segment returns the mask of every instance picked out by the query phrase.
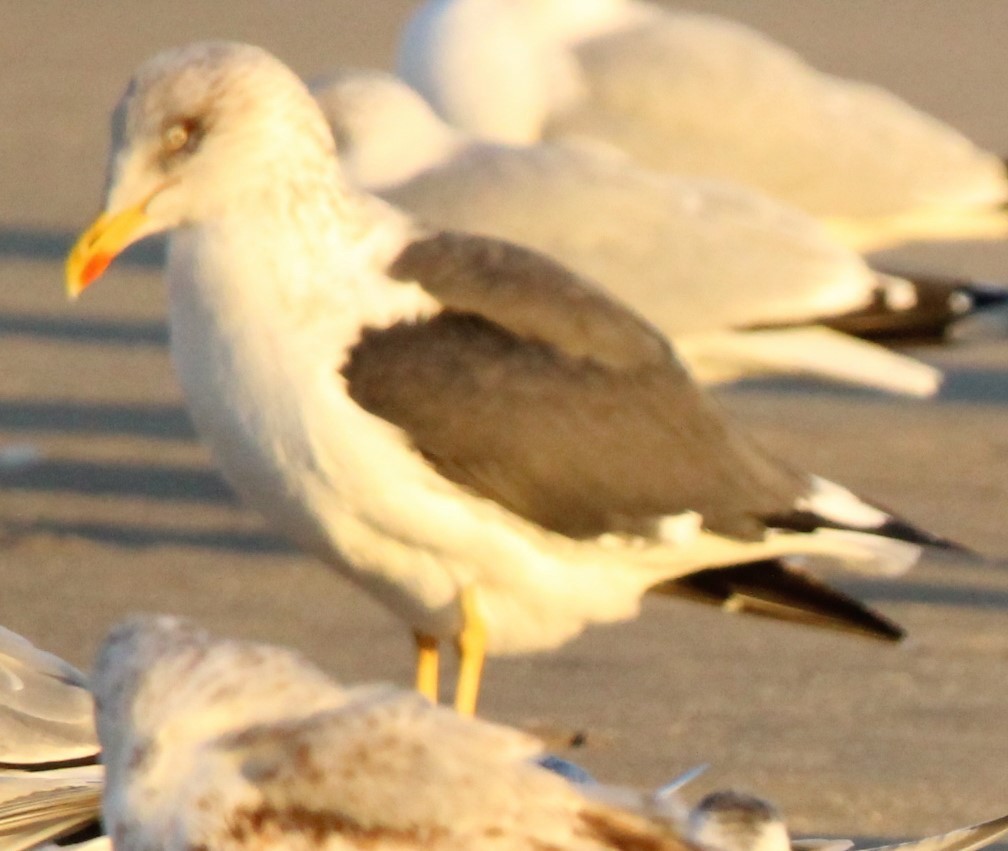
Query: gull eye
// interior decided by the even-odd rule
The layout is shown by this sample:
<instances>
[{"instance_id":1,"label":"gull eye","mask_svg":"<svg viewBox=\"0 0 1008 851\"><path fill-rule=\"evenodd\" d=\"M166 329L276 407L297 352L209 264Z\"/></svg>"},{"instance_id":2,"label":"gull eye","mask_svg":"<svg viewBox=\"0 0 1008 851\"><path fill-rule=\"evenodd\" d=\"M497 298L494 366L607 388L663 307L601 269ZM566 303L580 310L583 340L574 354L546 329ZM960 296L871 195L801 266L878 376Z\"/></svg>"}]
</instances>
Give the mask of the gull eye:
<instances>
[{"instance_id":1,"label":"gull eye","mask_svg":"<svg viewBox=\"0 0 1008 851\"><path fill-rule=\"evenodd\" d=\"M166 153L170 154L178 152L185 148L189 141L190 137L190 131L187 125L183 123L176 123L167 127L163 134L163 145Z\"/></svg>"},{"instance_id":2,"label":"gull eye","mask_svg":"<svg viewBox=\"0 0 1008 851\"><path fill-rule=\"evenodd\" d=\"M169 167L176 159L192 153L198 148L203 136L203 127L200 122L194 119L175 120L166 125L162 132L160 158L164 167Z\"/></svg>"}]
</instances>

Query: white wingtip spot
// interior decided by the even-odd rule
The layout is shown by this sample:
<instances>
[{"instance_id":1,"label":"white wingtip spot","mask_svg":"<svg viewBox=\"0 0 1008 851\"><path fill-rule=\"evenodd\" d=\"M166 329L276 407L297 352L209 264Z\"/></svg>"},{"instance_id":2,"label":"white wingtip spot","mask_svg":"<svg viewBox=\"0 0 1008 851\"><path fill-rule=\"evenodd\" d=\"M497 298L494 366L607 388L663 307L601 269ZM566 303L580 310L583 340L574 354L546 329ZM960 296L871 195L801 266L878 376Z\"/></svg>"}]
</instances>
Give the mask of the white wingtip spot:
<instances>
[{"instance_id":1,"label":"white wingtip spot","mask_svg":"<svg viewBox=\"0 0 1008 851\"><path fill-rule=\"evenodd\" d=\"M891 519L889 514L866 503L846 488L823 478L814 475L810 477L812 488L810 493L796 501L795 508L810 511L828 520L844 525L864 529L877 529Z\"/></svg>"},{"instance_id":2,"label":"white wingtip spot","mask_svg":"<svg viewBox=\"0 0 1008 851\"><path fill-rule=\"evenodd\" d=\"M882 293L885 306L894 311L901 311L910 310L918 305L918 297L916 289L910 281L892 278L884 282Z\"/></svg>"},{"instance_id":3,"label":"white wingtip spot","mask_svg":"<svg viewBox=\"0 0 1008 851\"><path fill-rule=\"evenodd\" d=\"M675 546L685 546L696 540L701 531L703 518L701 514L693 511L687 511L681 514L664 517L660 522L658 531L660 539L665 543Z\"/></svg>"},{"instance_id":4,"label":"white wingtip spot","mask_svg":"<svg viewBox=\"0 0 1008 851\"><path fill-rule=\"evenodd\" d=\"M948 301L949 310L954 314L959 315L964 315L970 312L974 306L974 299L968 292L958 291L951 294Z\"/></svg>"}]
</instances>

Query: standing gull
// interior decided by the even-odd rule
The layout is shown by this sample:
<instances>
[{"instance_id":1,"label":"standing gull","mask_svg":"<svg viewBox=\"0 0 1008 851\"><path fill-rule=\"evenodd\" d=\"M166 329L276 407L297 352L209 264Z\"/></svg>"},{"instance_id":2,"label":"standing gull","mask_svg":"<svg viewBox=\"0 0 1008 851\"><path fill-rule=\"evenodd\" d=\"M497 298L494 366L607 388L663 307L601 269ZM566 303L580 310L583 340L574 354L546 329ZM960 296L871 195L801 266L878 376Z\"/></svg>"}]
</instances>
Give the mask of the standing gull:
<instances>
[{"instance_id":1,"label":"standing gull","mask_svg":"<svg viewBox=\"0 0 1008 851\"><path fill-rule=\"evenodd\" d=\"M1008 233L1008 181L1001 159L978 148L960 133L878 87L820 73L787 48L740 24L713 16L670 10L639 0L429 0L410 18L401 43L397 69L452 123L490 138L516 142L584 135L617 146L645 167L674 173L714 176L751 185L822 218L853 248L869 250L910 240L1001 237Z\"/></svg>"},{"instance_id":2,"label":"standing gull","mask_svg":"<svg viewBox=\"0 0 1008 851\"><path fill-rule=\"evenodd\" d=\"M69 291L79 295L129 243L169 230L167 268L172 356L195 424L233 488L293 541L367 590L409 625L417 641L419 689L436 698L439 643L454 640L461 658L455 706L473 713L484 656L553 649L589 624L631 618L650 589L897 638L897 627L778 559L818 554L867 571L906 569L936 539L827 481L790 470L751 444L692 381L664 338L648 324L551 260L507 243L453 232L429 233L379 200L351 188L341 175L327 121L301 80L258 47L206 42L162 53L139 68L115 112L105 212L79 240L66 264Z\"/></svg>"},{"instance_id":3,"label":"standing gull","mask_svg":"<svg viewBox=\"0 0 1008 851\"><path fill-rule=\"evenodd\" d=\"M504 239L542 251L582 275L596 281L658 326L672 340L697 379L709 383L766 373L806 374L917 395L932 395L939 387L941 372L917 361L815 324L819 321L863 312L876 301L913 301L913 283L873 272L860 256L838 244L816 220L745 187L699 178L665 175L640 169L625 157L593 146L565 144L510 145L480 141L446 125L414 90L393 76L379 72L344 71L317 81L311 88L332 126L342 164L352 181L429 224Z\"/></svg>"}]
</instances>

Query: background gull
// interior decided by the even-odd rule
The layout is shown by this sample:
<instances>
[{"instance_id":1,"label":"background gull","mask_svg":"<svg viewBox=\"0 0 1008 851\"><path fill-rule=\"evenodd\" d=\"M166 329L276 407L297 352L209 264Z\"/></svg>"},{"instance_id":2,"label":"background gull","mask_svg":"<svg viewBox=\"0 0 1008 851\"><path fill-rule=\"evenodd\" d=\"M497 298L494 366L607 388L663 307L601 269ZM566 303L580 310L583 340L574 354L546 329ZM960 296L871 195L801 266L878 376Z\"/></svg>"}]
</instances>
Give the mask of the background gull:
<instances>
[{"instance_id":1,"label":"background gull","mask_svg":"<svg viewBox=\"0 0 1008 851\"><path fill-rule=\"evenodd\" d=\"M58 763L93 757L98 749L93 727L92 703L85 676L67 662L34 646L25 638L0 626L0 765L12 766L39 763Z\"/></svg>"},{"instance_id":2,"label":"background gull","mask_svg":"<svg viewBox=\"0 0 1008 851\"><path fill-rule=\"evenodd\" d=\"M830 482L790 470L753 445L694 384L663 337L645 322L551 260L516 246L466 234L426 231L377 199L350 188L340 173L326 119L299 78L266 52L243 44L204 43L162 53L139 68L114 115L111 166L104 213L79 240L66 266L69 290L78 295L129 244L158 231L170 231L167 269L172 355L194 422L235 490L289 538L370 592L410 627L417 642L417 686L436 699L438 645L453 640L461 656L456 706L474 712L484 656L552 649L595 623L634 617L648 589L897 639L899 628L781 559L796 555L821 555L870 572L898 572L917 560L923 546L949 545Z\"/></svg>"},{"instance_id":3,"label":"background gull","mask_svg":"<svg viewBox=\"0 0 1008 851\"><path fill-rule=\"evenodd\" d=\"M772 803L753 795L733 790L724 790L708 794L690 810L687 820L689 838L702 847L726 851L848 851L856 846L853 841L839 839L792 839L782 815ZM1008 834L1008 816L1003 816L976 825L917 840L871 848L863 851L973 851L993 844Z\"/></svg>"},{"instance_id":4,"label":"background gull","mask_svg":"<svg viewBox=\"0 0 1008 851\"><path fill-rule=\"evenodd\" d=\"M637 0L429 0L415 14L404 31L398 62L399 74L415 86L450 122L487 137L516 142L584 135L615 145L647 167L670 172L715 176L756 186L825 220L849 245L866 251L907 240L1002 237L1008 228L1002 208L1008 198L1008 181L1002 161L971 144L962 134L877 87L819 73L791 51L743 25L717 17L667 9Z\"/></svg>"},{"instance_id":5,"label":"background gull","mask_svg":"<svg viewBox=\"0 0 1008 851\"><path fill-rule=\"evenodd\" d=\"M117 851L264 848L427 848L431 849L612 848L683 849L689 847L663 810L649 814L647 796L620 793L626 809L607 803L605 790L595 785L576 786L531 761L541 752L538 742L523 733L460 717L413 694L386 687L341 688L296 655L276 647L216 639L184 622L162 617L133 620L114 629L101 649L94 673L98 727L109 776L102 814Z\"/></svg>"},{"instance_id":6,"label":"background gull","mask_svg":"<svg viewBox=\"0 0 1008 851\"><path fill-rule=\"evenodd\" d=\"M771 372L807 374L918 395L934 394L941 374L930 366L814 324L817 320L865 310L885 291L913 304L914 284L873 272L857 254L842 247L815 220L746 187L706 179L670 176L642 170L617 153L589 144L507 145L480 141L446 125L416 92L392 75L373 71L343 71L318 80L311 86L333 130L342 163L353 182L433 225L506 239L544 252L607 289L658 326L672 340L698 380L715 382Z\"/></svg>"},{"instance_id":7,"label":"background gull","mask_svg":"<svg viewBox=\"0 0 1008 851\"><path fill-rule=\"evenodd\" d=\"M93 764L56 768L47 765L35 771L17 771L0 769L0 847L5 851L20 851L34 847L48 840L95 828L104 775L99 765Z\"/></svg>"},{"instance_id":8,"label":"background gull","mask_svg":"<svg viewBox=\"0 0 1008 851\"><path fill-rule=\"evenodd\" d=\"M728 791L708 794L688 812L676 792L696 771L652 794L604 786L584 777L574 784L543 771L540 745L525 734L501 727L467 721L386 686L341 687L296 654L278 647L215 638L185 620L145 615L131 619L110 632L96 666L95 685L110 781L105 797L106 821L118 837L118 851L150 842L158 848L211 839L223 829L238 846L254 845L257 830L273 831L286 842L307 839L340 847L381 847L384 841L460 844L480 848L487 832L495 842L528 844L551 830L554 838L578 821L609 825L608 840L623 848L632 839L674 839L669 827L678 826L690 841L718 851L848 851L854 844L844 840L789 840L787 826L774 806L751 795ZM971 851L993 843L1008 833L1008 815L974 826L874 851ZM6 851L31 847L23 835L12 841L0 816L0 846ZM111 846L107 836L71 846L78 851L103 851ZM25 805L18 814L24 826L36 814ZM262 818L242 818L252 811L261 812Z\"/></svg>"},{"instance_id":9,"label":"background gull","mask_svg":"<svg viewBox=\"0 0 1008 851\"><path fill-rule=\"evenodd\" d=\"M96 763L99 748L95 732L92 701L84 674L60 658L38 649L21 636L0 626L0 849L18 851L53 837L69 833L93 820L100 794L103 773Z\"/></svg>"}]
</instances>

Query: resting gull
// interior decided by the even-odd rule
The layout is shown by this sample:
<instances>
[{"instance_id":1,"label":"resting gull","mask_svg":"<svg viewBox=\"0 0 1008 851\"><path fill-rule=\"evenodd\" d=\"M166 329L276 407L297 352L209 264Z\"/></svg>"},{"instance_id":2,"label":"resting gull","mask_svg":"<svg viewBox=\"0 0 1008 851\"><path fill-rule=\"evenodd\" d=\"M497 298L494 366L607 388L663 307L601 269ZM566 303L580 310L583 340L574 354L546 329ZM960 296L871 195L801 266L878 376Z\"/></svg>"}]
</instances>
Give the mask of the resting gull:
<instances>
[{"instance_id":1,"label":"resting gull","mask_svg":"<svg viewBox=\"0 0 1008 851\"><path fill-rule=\"evenodd\" d=\"M643 166L672 173L714 176L755 186L824 220L853 248L869 250L910 240L1001 237L1008 233L1008 181L1001 159L978 148L959 132L878 87L817 72L793 52L756 31L724 18L668 9L640 0L427 0L408 22L401 43L397 70L452 123L489 138L518 143L572 136L592 137L622 149Z\"/></svg>"},{"instance_id":2,"label":"resting gull","mask_svg":"<svg viewBox=\"0 0 1008 851\"><path fill-rule=\"evenodd\" d=\"M326 119L300 78L260 48L230 43L202 43L168 51L140 66L113 115L110 169L103 215L79 239L66 264L69 292L79 295L129 243L169 230L166 272L172 357L197 430L235 491L293 541L375 596L410 627L417 642L417 687L436 699L439 645L452 640L460 655L456 707L473 713L485 655L524 653L555 648L589 625L634 617L648 589L898 639L900 629L783 560L790 556L823 556L865 571L894 573L909 567L926 545L949 546L828 481L794 471L757 449L694 383L661 333L585 281L543 256L504 242L460 233L428 231L372 196L352 188L341 174Z\"/></svg>"},{"instance_id":3,"label":"resting gull","mask_svg":"<svg viewBox=\"0 0 1008 851\"><path fill-rule=\"evenodd\" d=\"M162 616L136 617L113 629L103 645L95 671L98 718L110 778L103 802L107 824L117 837L117 851L139 848L256 847L259 840L284 847L381 848L386 841L397 847L529 848L546 835L554 837L549 847L569 847L563 837L587 823L607 826L606 839L620 848L662 848L680 833L699 846L718 851L848 851L854 844L844 840L790 840L784 820L769 802L732 790L709 794L688 812L676 793L699 772L695 769L653 794L602 786L579 771L575 783L543 770L540 743L517 731L464 719L387 686L341 687L291 651L265 645L217 639L184 620ZM964 829L875 851L969 851L989 845L1008 832L1007 816ZM78 851L105 851L112 846L107 836L71 846ZM6 851L31 847L11 840L0 818L0 846ZM603 840L599 831L580 836L579 849Z\"/></svg>"},{"instance_id":4,"label":"resting gull","mask_svg":"<svg viewBox=\"0 0 1008 851\"><path fill-rule=\"evenodd\" d=\"M703 798L689 813L687 836L702 847L724 851L848 851L854 847L853 841L839 839L791 839L785 821L775 806L766 800L747 793L726 790L711 793ZM1003 816L982 823L914 841L874 847L863 851L973 851L987 846L1008 835L1008 816Z\"/></svg>"},{"instance_id":5,"label":"resting gull","mask_svg":"<svg viewBox=\"0 0 1008 851\"><path fill-rule=\"evenodd\" d=\"M669 176L639 168L626 158L595 146L548 143L517 145L483 142L445 124L408 84L382 72L342 71L316 81L311 88L330 122L344 169L353 182L431 224L509 240L543 252L603 286L669 335L697 379L709 383L768 373L806 374L916 395L930 395L937 391L942 374L931 366L815 324L819 320L861 314L875 302L915 306L913 283L876 273L855 253L838 244L815 219L746 187L702 178Z\"/></svg>"},{"instance_id":6,"label":"resting gull","mask_svg":"<svg viewBox=\"0 0 1008 851\"><path fill-rule=\"evenodd\" d=\"M593 784L578 786L535 764L541 745L527 734L460 716L417 695L384 686L340 687L295 654L275 647L215 639L188 624L169 618L144 618L114 628L101 649L94 673L98 728L108 773L102 816L117 851L213 849L429 849L487 851L539 848L598 850L639 848L654 851L691 849L665 805L649 808L650 797L620 790L617 803L610 802L604 788Z\"/></svg>"}]
</instances>

